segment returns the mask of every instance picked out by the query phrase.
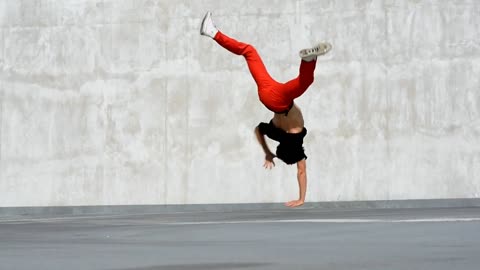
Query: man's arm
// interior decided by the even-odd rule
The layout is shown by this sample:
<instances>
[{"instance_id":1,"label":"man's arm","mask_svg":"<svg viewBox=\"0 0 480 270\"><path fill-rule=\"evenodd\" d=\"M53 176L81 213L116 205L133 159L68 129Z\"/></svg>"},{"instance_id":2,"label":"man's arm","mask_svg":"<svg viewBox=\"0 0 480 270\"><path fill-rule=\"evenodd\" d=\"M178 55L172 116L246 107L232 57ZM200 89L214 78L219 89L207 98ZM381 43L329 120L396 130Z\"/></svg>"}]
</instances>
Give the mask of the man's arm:
<instances>
[{"instance_id":1,"label":"man's arm","mask_svg":"<svg viewBox=\"0 0 480 270\"><path fill-rule=\"evenodd\" d=\"M286 206L291 207L296 207L304 204L306 196L307 183L306 166L306 160L304 159L298 162L297 163L297 176L299 187L299 199L285 203Z\"/></svg>"},{"instance_id":2,"label":"man's arm","mask_svg":"<svg viewBox=\"0 0 480 270\"><path fill-rule=\"evenodd\" d=\"M264 167L270 169L274 166L275 166L275 164L273 160L275 157L275 156L271 151L268 146L265 140L265 138L263 134L262 135L258 126L255 129L255 131L256 137L262 148L266 156L265 159Z\"/></svg>"}]
</instances>

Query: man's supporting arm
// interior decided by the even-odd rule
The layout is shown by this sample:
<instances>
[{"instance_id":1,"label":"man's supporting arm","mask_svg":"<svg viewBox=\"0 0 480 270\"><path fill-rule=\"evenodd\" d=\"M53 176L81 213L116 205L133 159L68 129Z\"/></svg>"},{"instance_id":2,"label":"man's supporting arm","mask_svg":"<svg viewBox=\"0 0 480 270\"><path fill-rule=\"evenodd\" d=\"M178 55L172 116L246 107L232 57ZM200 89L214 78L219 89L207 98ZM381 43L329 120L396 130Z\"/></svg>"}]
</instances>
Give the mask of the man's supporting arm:
<instances>
[{"instance_id":1,"label":"man's supporting arm","mask_svg":"<svg viewBox=\"0 0 480 270\"><path fill-rule=\"evenodd\" d=\"M299 199L297 200L291 201L286 203L285 205L289 207L296 207L304 204L306 196L307 183L306 164L306 160L304 159L298 162L297 163L297 177L299 188Z\"/></svg>"}]
</instances>

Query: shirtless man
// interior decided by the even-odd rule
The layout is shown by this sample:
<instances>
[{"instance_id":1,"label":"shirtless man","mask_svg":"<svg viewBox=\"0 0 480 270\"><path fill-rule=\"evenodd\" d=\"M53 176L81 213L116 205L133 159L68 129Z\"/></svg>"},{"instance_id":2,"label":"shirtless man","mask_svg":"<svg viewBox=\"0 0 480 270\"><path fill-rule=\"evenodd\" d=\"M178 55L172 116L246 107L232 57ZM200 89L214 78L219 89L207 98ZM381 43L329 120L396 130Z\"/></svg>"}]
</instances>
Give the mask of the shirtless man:
<instances>
[{"instance_id":1,"label":"shirtless man","mask_svg":"<svg viewBox=\"0 0 480 270\"><path fill-rule=\"evenodd\" d=\"M276 157L290 165L297 163L297 178L299 186L299 198L284 204L289 207L296 207L304 204L306 195L307 178L306 173L306 161L307 157L304 152L303 139L307 133L301 111L293 100L302 95L313 82L317 56L327 53L331 48L330 43L321 43L312 48L304 49L299 52L301 59L300 68L298 77L285 83L276 82L269 74L256 50L252 45L240 42L227 36L218 30L214 24L210 12L207 12L202 22L200 34L214 39L218 44L234 54L244 56L251 74L257 85L259 98L266 108L275 114L269 123L260 123L255 129L256 136L265 153L265 159L264 168L269 169L275 166L274 159ZM265 135L279 143L275 154L271 152L265 140Z\"/></svg>"}]
</instances>

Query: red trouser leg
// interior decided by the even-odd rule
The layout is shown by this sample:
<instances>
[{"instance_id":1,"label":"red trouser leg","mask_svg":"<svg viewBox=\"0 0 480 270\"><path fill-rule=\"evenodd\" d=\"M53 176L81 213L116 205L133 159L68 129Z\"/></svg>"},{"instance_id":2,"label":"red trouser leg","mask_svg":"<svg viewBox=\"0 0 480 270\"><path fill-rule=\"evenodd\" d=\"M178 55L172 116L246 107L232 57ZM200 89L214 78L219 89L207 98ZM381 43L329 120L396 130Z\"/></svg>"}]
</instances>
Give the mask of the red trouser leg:
<instances>
[{"instance_id":1,"label":"red trouser leg","mask_svg":"<svg viewBox=\"0 0 480 270\"><path fill-rule=\"evenodd\" d=\"M316 64L316 61L307 62L301 61L299 73L298 77L286 83L281 84L272 79L265 67L263 62L256 50L252 45L240 42L225 35L219 31L214 38L217 43L229 51L235 54L244 56L247 62L250 71L257 85L260 101L271 111L279 113L287 111L291 108L294 99L302 95L314 81L314 72Z\"/></svg>"},{"instance_id":2,"label":"red trouser leg","mask_svg":"<svg viewBox=\"0 0 480 270\"><path fill-rule=\"evenodd\" d=\"M263 62L256 50L252 45L240 42L225 35L219 31L216 35L214 39L217 43L229 51L235 54L244 56L251 74L257 84L260 101L269 109L274 112L282 112L286 111L290 108L293 101L288 93L281 91L282 85L283 85L272 79L265 67Z\"/></svg>"},{"instance_id":3,"label":"red trouser leg","mask_svg":"<svg viewBox=\"0 0 480 270\"><path fill-rule=\"evenodd\" d=\"M294 99L302 95L314 81L314 72L316 65L316 61L312 61L308 62L302 60L300 66L299 73L298 77L282 85L279 90L287 94L289 98Z\"/></svg>"}]
</instances>

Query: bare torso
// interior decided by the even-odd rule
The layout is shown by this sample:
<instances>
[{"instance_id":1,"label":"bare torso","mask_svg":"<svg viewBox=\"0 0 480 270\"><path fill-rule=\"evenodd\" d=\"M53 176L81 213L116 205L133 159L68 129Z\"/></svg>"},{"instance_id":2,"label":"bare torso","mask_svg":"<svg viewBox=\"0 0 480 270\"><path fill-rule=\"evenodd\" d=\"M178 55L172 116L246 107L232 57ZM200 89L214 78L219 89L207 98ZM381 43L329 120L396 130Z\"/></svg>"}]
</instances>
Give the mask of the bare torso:
<instances>
[{"instance_id":1,"label":"bare torso","mask_svg":"<svg viewBox=\"0 0 480 270\"><path fill-rule=\"evenodd\" d=\"M301 111L297 106L295 103L287 115L283 114L279 114L275 113L273 118L272 121L275 126L283 130L288 133L301 133L304 127L304 121L303 116Z\"/></svg>"}]
</instances>

